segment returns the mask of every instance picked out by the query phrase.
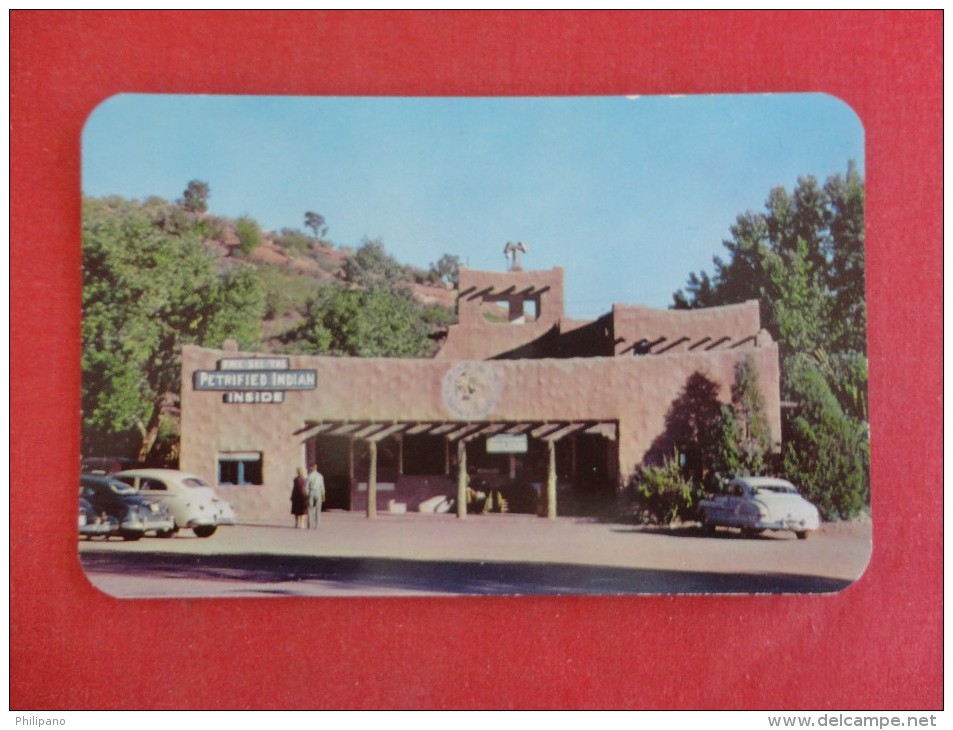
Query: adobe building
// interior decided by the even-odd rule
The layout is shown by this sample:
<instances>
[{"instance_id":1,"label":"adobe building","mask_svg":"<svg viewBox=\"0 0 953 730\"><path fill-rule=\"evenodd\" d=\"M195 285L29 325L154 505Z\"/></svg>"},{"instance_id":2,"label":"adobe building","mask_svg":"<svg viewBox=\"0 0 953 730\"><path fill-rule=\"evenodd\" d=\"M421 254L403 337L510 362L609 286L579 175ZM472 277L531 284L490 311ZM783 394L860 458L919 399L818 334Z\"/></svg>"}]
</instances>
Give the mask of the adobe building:
<instances>
[{"instance_id":1,"label":"adobe building","mask_svg":"<svg viewBox=\"0 0 953 730\"><path fill-rule=\"evenodd\" d=\"M503 274L460 268L457 295L458 323L450 327L440 351L431 359L352 358L278 355L187 347L183 349L180 468L201 475L231 501L242 519L284 519L290 512L289 494L296 468L316 460L328 486L328 507L366 512L371 518L381 511L429 511L445 497L459 516L466 516L467 489L512 495L517 486L536 498L510 507L552 516L594 501L614 498L638 466L670 456L678 445L666 440L666 418L691 377L698 374L717 384L720 401L728 402L738 362L751 357L757 368L774 443L781 441L778 348L761 326L757 301L689 312L620 305L596 320L573 320L563 315L563 270L525 271L516 268Z\"/></svg>"}]
</instances>

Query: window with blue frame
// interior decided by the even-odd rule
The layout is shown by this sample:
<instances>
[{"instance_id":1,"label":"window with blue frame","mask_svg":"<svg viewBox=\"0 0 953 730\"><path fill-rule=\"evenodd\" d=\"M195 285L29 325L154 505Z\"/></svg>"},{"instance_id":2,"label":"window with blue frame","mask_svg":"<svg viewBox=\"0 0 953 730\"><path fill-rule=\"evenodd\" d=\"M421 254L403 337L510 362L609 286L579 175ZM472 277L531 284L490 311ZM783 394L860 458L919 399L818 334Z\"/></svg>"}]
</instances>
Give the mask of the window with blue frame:
<instances>
[{"instance_id":1,"label":"window with blue frame","mask_svg":"<svg viewBox=\"0 0 953 730\"><path fill-rule=\"evenodd\" d=\"M262 475L262 454L258 452L238 452L236 453L219 453L218 458L218 484L223 486L234 485L259 485L263 484Z\"/></svg>"}]
</instances>

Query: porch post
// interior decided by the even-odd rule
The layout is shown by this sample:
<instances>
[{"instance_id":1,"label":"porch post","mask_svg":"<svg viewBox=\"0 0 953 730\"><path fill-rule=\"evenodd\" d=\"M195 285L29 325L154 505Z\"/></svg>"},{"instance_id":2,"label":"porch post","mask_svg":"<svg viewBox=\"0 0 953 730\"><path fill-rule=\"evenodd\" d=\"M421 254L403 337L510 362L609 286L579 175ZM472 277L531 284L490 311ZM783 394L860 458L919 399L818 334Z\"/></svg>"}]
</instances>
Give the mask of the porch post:
<instances>
[{"instance_id":1,"label":"porch post","mask_svg":"<svg viewBox=\"0 0 953 730\"><path fill-rule=\"evenodd\" d=\"M466 517L467 513L466 509L467 499L467 480L466 445L463 439L460 439L457 446L458 455L457 496L457 516L462 519Z\"/></svg>"},{"instance_id":2,"label":"porch post","mask_svg":"<svg viewBox=\"0 0 953 730\"><path fill-rule=\"evenodd\" d=\"M367 497L368 501L367 506L367 515L368 519L374 519L377 515L377 445L376 441L368 441L369 455L369 468Z\"/></svg>"},{"instance_id":3,"label":"porch post","mask_svg":"<svg viewBox=\"0 0 953 730\"><path fill-rule=\"evenodd\" d=\"M548 440L548 463L547 486L547 518L551 519L555 519L557 515L557 510L556 501L557 497L556 480L555 440Z\"/></svg>"}]
</instances>

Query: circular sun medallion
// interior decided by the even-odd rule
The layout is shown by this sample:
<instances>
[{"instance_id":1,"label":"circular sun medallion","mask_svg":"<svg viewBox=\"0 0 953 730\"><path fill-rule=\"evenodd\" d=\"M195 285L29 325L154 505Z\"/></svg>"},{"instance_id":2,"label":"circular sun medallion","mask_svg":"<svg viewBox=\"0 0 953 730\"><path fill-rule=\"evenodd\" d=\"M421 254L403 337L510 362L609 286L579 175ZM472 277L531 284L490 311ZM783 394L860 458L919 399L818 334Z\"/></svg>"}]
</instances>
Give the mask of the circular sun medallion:
<instances>
[{"instance_id":1,"label":"circular sun medallion","mask_svg":"<svg viewBox=\"0 0 953 730\"><path fill-rule=\"evenodd\" d=\"M498 372L491 366L483 362L466 362L457 364L445 374L442 384L442 395L445 406L455 416L466 419L480 419L490 414L498 405L502 389L502 381Z\"/></svg>"}]
</instances>

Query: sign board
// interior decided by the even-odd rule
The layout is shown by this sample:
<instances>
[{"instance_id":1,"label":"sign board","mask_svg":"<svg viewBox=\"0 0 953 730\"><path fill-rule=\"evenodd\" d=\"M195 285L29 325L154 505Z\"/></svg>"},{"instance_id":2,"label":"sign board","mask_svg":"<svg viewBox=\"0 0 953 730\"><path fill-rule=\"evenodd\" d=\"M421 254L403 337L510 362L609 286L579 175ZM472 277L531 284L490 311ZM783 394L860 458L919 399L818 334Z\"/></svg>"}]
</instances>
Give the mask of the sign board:
<instances>
[{"instance_id":1,"label":"sign board","mask_svg":"<svg viewBox=\"0 0 953 730\"><path fill-rule=\"evenodd\" d=\"M317 385L317 371L313 370L201 370L193 372L193 385L196 390L211 391L278 391L315 389Z\"/></svg>"},{"instance_id":2,"label":"sign board","mask_svg":"<svg viewBox=\"0 0 953 730\"><path fill-rule=\"evenodd\" d=\"M289 358L261 356L257 357L223 358L217 361L217 370L201 370L193 372L193 388L198 391L224 391L222 398L225 404L279 404L285 401L285 391L317 389L317 371L312 369L304 370L291 370Z\"/></svg>"},{"instance_id":3,"label":"sign board","mask_svg":"<svg viewBox=\"0 0 953 730\"><path fill-rule=\"evenodd\" d=\"M217 365L219 371L243 370L288 370L290 366L288 358L278 357L251 357L247 358L227 358L219 360Z\"/></svg>"},{"instance_id":4,"label":"sign board","mask_svg":"<svg viewBox=\"0 0 953 730\"><path fill-rule=\"evenodd\" d=\"M223 402L227 404L242 403L280 403L284 402L284 391L230 391L223 394Z\"/></svg>"},{"instance_id":5,"label":"sign board","mask_svg":"<svg viewBox=\"0 0 953 730\"><path fill-rule=\"evenodd\" d=\"M487 453L526 453L528 449L528 438L526 434L500 434L487 438L486 443L486 449Z\"/></svg>"}]
</instances>

